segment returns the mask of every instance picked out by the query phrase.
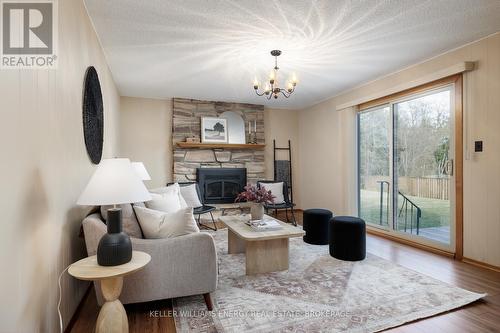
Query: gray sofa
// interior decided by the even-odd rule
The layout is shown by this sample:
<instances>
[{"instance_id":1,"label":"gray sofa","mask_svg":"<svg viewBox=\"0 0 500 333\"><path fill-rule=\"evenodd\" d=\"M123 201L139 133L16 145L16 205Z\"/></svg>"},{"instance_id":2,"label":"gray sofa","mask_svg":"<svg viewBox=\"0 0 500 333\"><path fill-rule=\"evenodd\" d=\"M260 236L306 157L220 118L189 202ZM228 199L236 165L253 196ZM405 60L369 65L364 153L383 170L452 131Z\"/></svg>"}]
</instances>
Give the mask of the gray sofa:
<instances>
[{"instance_id":1,"label":"gray sofa","mask_svg":"<svg viewBox=\"0 0 500 333\"><path fill-rule=\"evenodd\" d=\"M194 295L203 294L209 310L212 310L210 293L217 289L217 255L213 239L209 234L200 232L174 238L160 239L153 239L131 238L133 250L142 251L151 255L151 262L144 269L124 278L124 284L120 299L123 304L143 302ZM89 256L96 254L98 243L103 234L106 233L106 226L100 214L94 213L85 218L83 222L83 227L87 252ZM99 284L94 282L98 302L101 306L103 302Z\"/></svg>"}]
</instances>

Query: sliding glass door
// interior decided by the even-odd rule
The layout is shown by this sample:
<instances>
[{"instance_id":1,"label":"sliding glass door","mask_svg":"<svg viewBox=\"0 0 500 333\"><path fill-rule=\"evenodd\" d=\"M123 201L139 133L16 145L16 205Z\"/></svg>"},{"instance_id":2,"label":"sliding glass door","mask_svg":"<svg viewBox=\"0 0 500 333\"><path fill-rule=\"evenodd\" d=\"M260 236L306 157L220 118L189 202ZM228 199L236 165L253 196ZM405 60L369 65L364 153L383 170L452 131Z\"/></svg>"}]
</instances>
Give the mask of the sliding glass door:
<instances>
[{"instance_id":1,"label":"sliding glass door","mask_svg":"<svg viewBox=\"0 0 500 333\"><path fill-rule=\"evenodd\" d=\"M400 236L424 243L439 244L439 247L454 251L454 178L453 174L454 146L454 129L453 84L439 88L392 100L386 104L364 110L358 114L358 127L359 215L368 223Z\"/></svg>"},{"instance_id":2,"label":"sliding glass door","mask_svg":"<svg viewBox=\"0 0 500 333\"><path fill-rule=\"evenodd\" d=\"M397 193L395 200L397 211L395 218L396 222L396 230L416 235L445 244L450 244L452 211L451 207L453 164L453 135L451 87L446 88L398 102L393 105L395 124L394 140L395 144L394 156L395 186Z\"/></svg>"},{"instance_id":3,"label":"sliding glass door","mask_svg":"<svg viewBox=\"0 0 500 333\"><path fill-rule=\"evenodd\" d=\"M391 204L390 206L391 196L390 192L391 174L391 147L392 125L391 114L389 106L381 106L366 111L359 114L359 210L359 214L366 222L385 227L389 227Z\"/></svg>"}]
</instances>

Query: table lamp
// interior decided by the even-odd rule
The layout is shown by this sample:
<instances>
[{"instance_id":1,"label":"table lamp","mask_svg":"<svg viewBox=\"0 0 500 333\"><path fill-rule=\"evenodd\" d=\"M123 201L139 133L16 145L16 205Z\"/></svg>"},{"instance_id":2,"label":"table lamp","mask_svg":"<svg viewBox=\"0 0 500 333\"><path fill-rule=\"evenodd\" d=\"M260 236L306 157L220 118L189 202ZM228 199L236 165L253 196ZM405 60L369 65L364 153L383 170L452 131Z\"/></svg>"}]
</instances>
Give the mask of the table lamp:
<instances>
[{"instance_id":1,"label":"table lamp","mask_svg":"<svg viewBox=\"0 0 500 333\"><path fill-rule=\"evenodd\" d=\"M131 162L132 166L141 180L146 181L151 180L151 178L144 165L142 162Z\"/></svg>"},{"instance_id":2,"label":"table lamp","mask_svg":"<svg viewBox=\"0 0 500 333\"><path fill-rule=\"evenodd\" d=\"M89 182L77 201L77 205L113 205L114 207L107 210L107 232L99 241L97 252L97 261L99 265L106 266L114 266L123 264L129 262L132 257L132 245L129 236L122 231L122 227L121 208L115 205L129 203L142 202L151 200L151 196L133 167L129 159L123 158L114 158L110 159L103 159L96 169Z\"/></svg>"}]
</instances>

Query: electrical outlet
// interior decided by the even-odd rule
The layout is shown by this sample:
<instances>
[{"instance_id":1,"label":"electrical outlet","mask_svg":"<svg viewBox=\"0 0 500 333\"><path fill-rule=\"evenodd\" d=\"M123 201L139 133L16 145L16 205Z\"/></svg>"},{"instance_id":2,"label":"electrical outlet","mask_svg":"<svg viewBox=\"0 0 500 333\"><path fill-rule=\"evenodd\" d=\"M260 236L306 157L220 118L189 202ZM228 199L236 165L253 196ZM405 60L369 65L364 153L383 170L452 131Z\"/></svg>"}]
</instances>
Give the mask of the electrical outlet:
<instances>
[{"instance_id":1,"label":"electrical outlet","mask_svg":"<svg viewBox=\"0 0 500 333\"><path fill-rule=\"evenodd\" d=\"M475 146L473 147L475 147L474 151L477 152L482 152L483 150L483 141L475 141Z\"/></svg>"}]
</instances>

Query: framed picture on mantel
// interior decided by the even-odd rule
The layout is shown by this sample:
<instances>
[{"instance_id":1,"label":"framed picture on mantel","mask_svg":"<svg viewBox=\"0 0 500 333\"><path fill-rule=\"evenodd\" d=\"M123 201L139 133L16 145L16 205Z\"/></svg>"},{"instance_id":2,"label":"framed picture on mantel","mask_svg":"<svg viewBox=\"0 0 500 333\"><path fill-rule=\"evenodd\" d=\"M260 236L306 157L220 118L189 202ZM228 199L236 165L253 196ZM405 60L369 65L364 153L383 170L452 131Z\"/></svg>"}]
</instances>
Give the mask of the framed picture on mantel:
<instances>
[{"instance_id":1,"label":"framed picture on mantel","mask_svg":"<svg viewBox=\"0 0 500 333\"><path fill-rule=\"evenodd\" d=\"M202 131L201 135L202 143L227 143L228 139L227 121L225 118L209 117L201 117L201 131Z\"/></svg>"}]
</instances>

